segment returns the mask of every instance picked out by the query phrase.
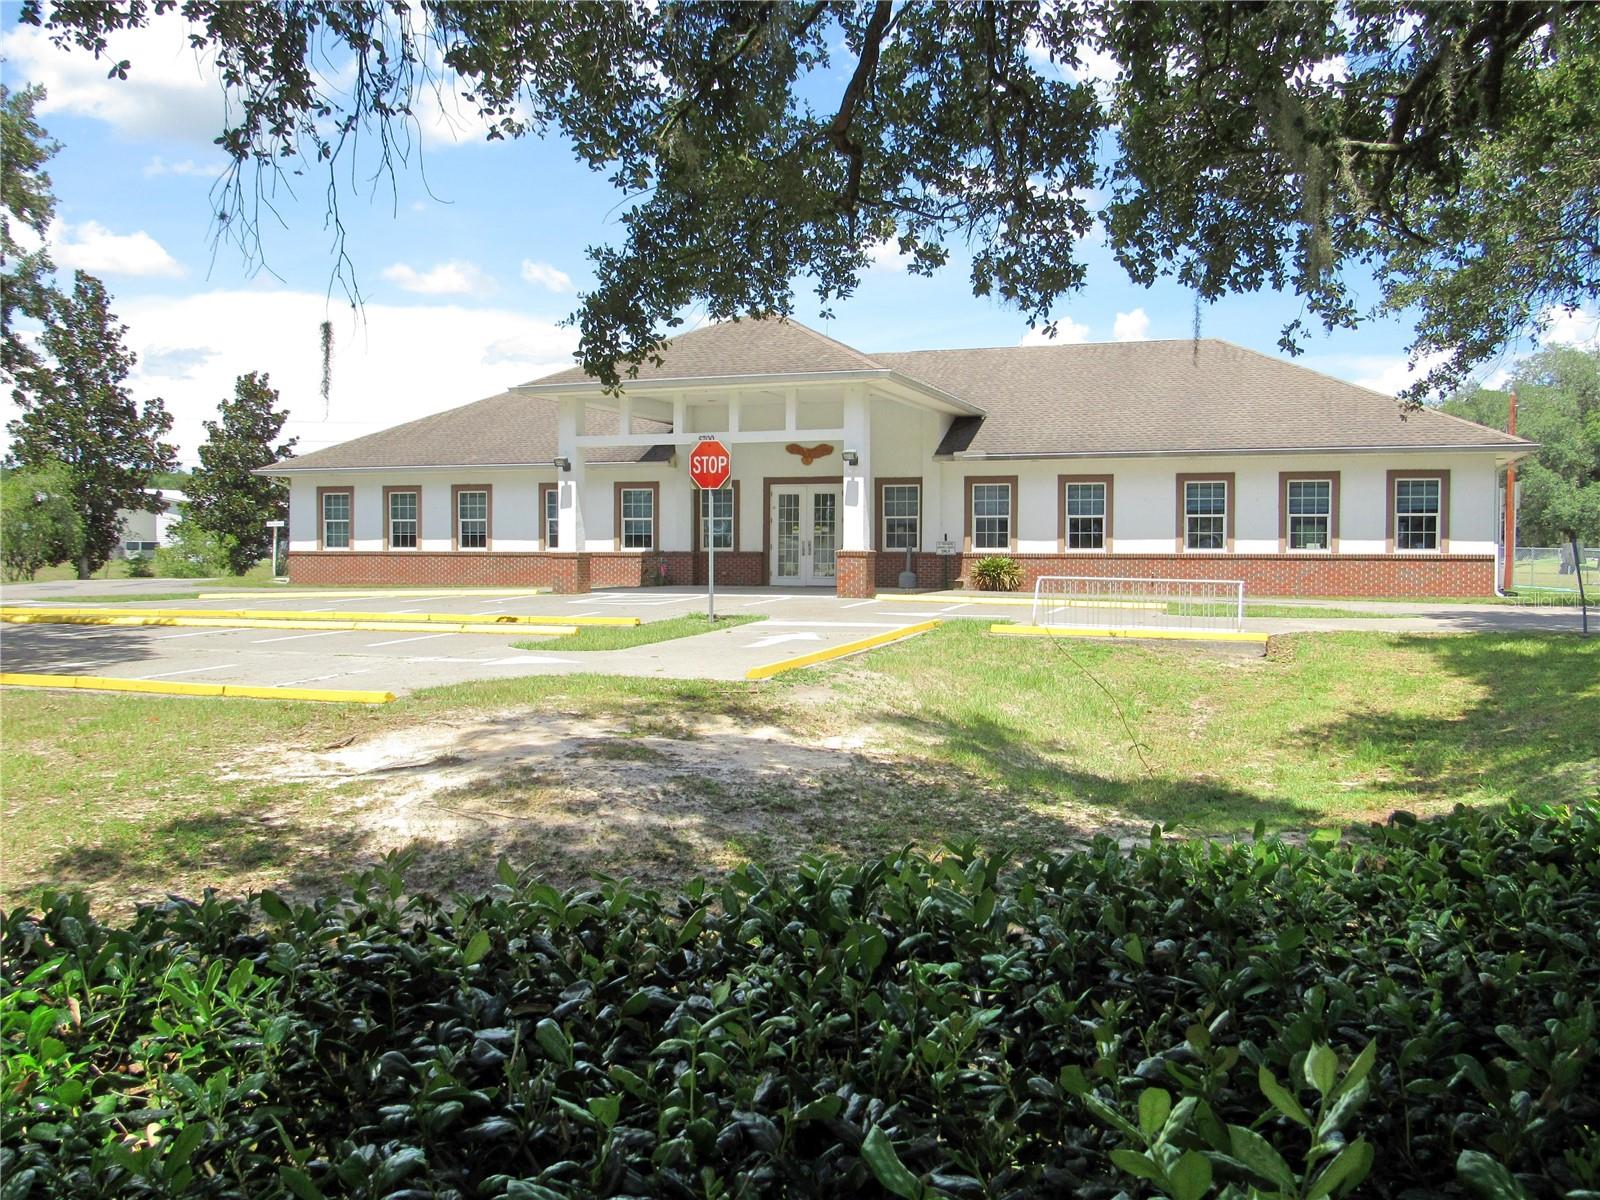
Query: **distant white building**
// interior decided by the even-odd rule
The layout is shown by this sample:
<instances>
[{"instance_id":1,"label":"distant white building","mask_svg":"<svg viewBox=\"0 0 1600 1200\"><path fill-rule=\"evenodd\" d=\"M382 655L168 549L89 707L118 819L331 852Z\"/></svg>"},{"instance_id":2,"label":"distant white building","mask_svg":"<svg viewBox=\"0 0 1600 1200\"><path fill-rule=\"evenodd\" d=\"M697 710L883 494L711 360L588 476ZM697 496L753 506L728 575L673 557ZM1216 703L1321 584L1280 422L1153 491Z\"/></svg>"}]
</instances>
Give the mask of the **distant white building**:
<instances>
[{"instance_id":1,"label":"distant white building","mask_svg":"<svg viewBox=\"0 0 1600 1200\"><path fill-rule=\"evenodd\" d=\"M120 557L130 557L137 554L150 554L160 547L171 545L173 539L172 528L182 516L188 498L183 492L167 489L147 489L147 493L156 497L159 502L157 511L119 510L122 533Z\"/></svg>"}]
</instances>

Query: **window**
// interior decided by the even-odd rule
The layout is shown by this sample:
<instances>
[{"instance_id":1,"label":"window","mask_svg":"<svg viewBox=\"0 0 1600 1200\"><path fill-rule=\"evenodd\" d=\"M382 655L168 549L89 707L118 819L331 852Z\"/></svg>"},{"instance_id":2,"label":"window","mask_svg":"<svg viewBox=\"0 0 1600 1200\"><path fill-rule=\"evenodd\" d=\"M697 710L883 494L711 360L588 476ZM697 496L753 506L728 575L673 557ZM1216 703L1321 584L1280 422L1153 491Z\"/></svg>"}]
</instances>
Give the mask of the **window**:
<instances>
[{"instance_id":1,"label":"window","mask_svg":"<svg viewBox=\"0 0 1600 1200\"><path fill-rule=\"evenodd\" d=\"M1064 506L1065 527L1063 533L1065 548L1079 550L1101 550L1106 548L1108 507L1108 483L1101 481L1069 481L1065 483Z\"/></svg>"},{"instance_id":2,"label":"window","mask_svg":"<svg viewBox=\"0 0 1600 1200\"><path fill-rule=\"evenodd\" d=\"M655 505L655 488L622 487L619 496L621 549L654 549Z\"/></svg>"},{"instance_id":3,"label":"window","mask_svg":"<svg viewBox=\"0 0 1600 1200\"><path fill-rule=\"evenodd\" d=\"M351 549L351 520L352 494L348 491L325 491L321 496L322 549Z\"/></svg>"},{"instance_id":4,"label":"window","mask_svg":"<svg viewBox=\"0 0 1600 1200\"><path fill-rule=\"evenodd\" d=\"M1228 530L1228 481L1219 479L1191 481L1184 482L1184 548L1192 550L1227 550Z\"/></svg>"},{"instance_id":5,"label":"window","mask_svg":"<svg viewBox=\"0 0 1600 1200\"><path fill-rule=\"evenodd\" d=\"M1012 538L1012 501L1013 489L1011 483L974 483L972 487L971 501L972 513L972 544L974 550L1010 550Z\"/></svg>"},{"instance_id":6,"label":"window","mask_svg":"<svg viewBox=\"0 0 1600 1200\"><path fill-rule=\"evenodd\" d=\"M713 491L701 490L697 492L700 509L700 548L713 547L718 550L731 550L734 546L734 513L735 507L734 488L730 485Z\"/></svg>"},{"instance_id":7,"label":"window","mask_svg":"<svg viewBox=\"0 0 1600 1200\"><path fill-rule=\"evenodd\" d=\"M1395 523L1395 549L1400 550L1438 550L1440 545L1441 481L1438 477L1423 478L1397 478L1394 483Z\"/></svg>"},{"instance_id":8,"label":"window","mask_svg":"<svg viewBox=\"0 0 1600 1200\"><path fill-rule=\"evenodd\" d=\"M1326 550L1331 548L1332 480L1290 480L1287 485L1288 523L1288 548L1292 550Z\"/></svg>"},{"instance_id":9,"label":"window","mask_svg":"<svg viewBox=\"0 0 1600 1200\"><path fill-rule=\"evenodd\" d=\"M541 498L544 535L544 546L546 550L556 550L559 546L559 485L541 485Z\"/></svg>"},{"instance_id":10,"label":"window","mask_svg":"<svg viewBox=\"0 0 1600 1200\"><path fill-rule=\"evenodd\" d=\"M419 544L419 492L408 490L386 491L387 501L388 543L390 549L416 549Z\"/></svg>"},{"instance_id":11,"label":"window","mask_svg":"<svg viewBox=\"0 0 1600 1200\"><path fill-rule=\"evenodd\" d=\"M457 548L464 550L487 550L489 543L489 493L487 489L458 489L456 493L457 539Z\"/></svg>"},{"instance_id":12,"label":"window","mask_svg":"<svg viewBox=\"0 0 1600 1200\"><path fill-rule=\"evenodd\" d=\"M920 544L920 484L895 483L882 485L880 502L883 526L882 550L916 550Z\"/></svg>"}]
</instances>

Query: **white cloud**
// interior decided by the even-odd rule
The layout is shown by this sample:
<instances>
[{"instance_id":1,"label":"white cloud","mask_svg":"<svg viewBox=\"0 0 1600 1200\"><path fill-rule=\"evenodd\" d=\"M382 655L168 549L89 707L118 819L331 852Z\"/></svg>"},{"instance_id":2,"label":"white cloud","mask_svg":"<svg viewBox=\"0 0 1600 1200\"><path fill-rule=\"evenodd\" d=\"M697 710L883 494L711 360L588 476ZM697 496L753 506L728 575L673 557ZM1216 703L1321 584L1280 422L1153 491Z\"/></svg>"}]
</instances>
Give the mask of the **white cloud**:
<instances>
[{"instance_id":1,"label":"white cloud","mask_svg":"<svg viewBox=\"0 0 1600 1200\"><path fill-rule=\"evenodd\" d=\"M1040 346L1083 343L1088 339L1089 326L1066 318L1061 318L1057 323L1057 329L1055 338L1050 337L1045 326L1040 326L1029 330L1022 337L1018 345L1027 346Z\"/></svg>"},{"instance_id":2,"label":"white cloud","mask_svg":"<svg viewBox=\"0 0 1600 1200\"><path fill-rule=\"evenodd\" d=\"M1357 373L1354 381L1357 385L1390 395L1395 395L1450 358L1448 352L1440 351L1423 356L1413 365L1403 356L1372 356L1357 358L1350 364Z\"/></svg>"},{"instance_id":3,"label":"white cloud","mask_svg":"<svg viewBox=\"0 0 1600 1200\"><path fill-rule=\"evenodd\" d=\"M108 50L98 58L85 50L57 48L44 29L19 25L0 39L0 53L7 61L7 74L16 81L43 84L48 92L40 113L62 112L98 119L129 135L181 140L210 148L225 124L225 95L209 53L197 53L186 44L187 23L176 11L154 19L144 28L119 30L108 36ZM126 80L108 76L108 67L125 58L131 63Z\"/></svg>"},{"instance_id":4,"label":"white cloud","mask_svg":"<svg viewBox=\"0 0 1600 1200\"><path fill-rule=\"evenodd\" d=\"M1542 313L1540 320L1544 328L1539 340L1544 344L1570 346L1582 349L1600 349L1600 313L1589 312L1581 308L1569 311L1559 306L1551 306Z\"/></svg>"},{"instance_id":5,"label":"white cloud","mask_svg":"<svg viewBox=\"0 0 1600 1200\"><path fill-rule=\"evenodd\" d=\"M154 177L166 175L215 179L223 173L225 166L220 163L199 163L191 159L174 162L168 162L160 156L156 156L144 167L142 172L145 177Z\"/></svg>"},{"instance_id":6,"label":"white cloud","mask_svg":"<svg viewBox=\"0 0 1600 1200\"><path fill-rule=\"evenodd\" d=\"M1116 314L1113 325L1113 335L1116 340L1124 342L1147 340L1150 321L1148 316L1141 306L1129 312Z\"/></svg>"},{"instance_id":7,"label":"white cloud","mask_svg":"<svg viewBox=\"0 0 1600 1200\"><path fill-rule=\"evenodd\" d=\"M541 286L554 293L563 293L572 291L572 279L567 273L549 264L528 259L524 259L521 264L521 276L523 280Z\"/></svg>"},{"instance_id":8,"label":"white cloud","mask_svg":"<svg viewBox=\"0 0 1600 1200\"><path fill-rule=\"evenodd\" d=\"M517 311L442 303L366 305L361 319L333 309L334 343L331 401L325 416L320 390L320 323L330 312L323 291L215 290L184 296L117 296L115 312L129 327L127 344L141 356L129 386L138 400L161 396L176 419L173 434L185 462L194 463L205 419L215 419L218 402L231 395L236 376L252 370L267 371L291 415L285 434L299 437L303 453L470 402L571 365L578 334L548 319ZM7 397L0 421L17 415ZM175 330L183 345L174 350Z\"/></svg>"},{"instance_id":9,"label":"white cloud","mask_svg":"<svg viewBox=\"0 0 1600 1200\"><path fill-rule=\"evenodd\" d=\"M70 269L81 269L97 275L144 277L177 277L184 274L183 268L154 237L143 231L118 235L93 220L75 225L58 222L50 228L51 253L59 267Z\"/></svg>"},{"instance_id":10,"label":"white cloud","mask_svg":"<svg viewBox=\"0 0 1600 1200\"><path fill-rule=\"evenodd\" d=\"M493 290L494 281L472 263L461 260L450 260L425 271L419 271L406 263L397 263L383 269L381 277L408 292L424 295L481 295Z\"/></svg>"},{"instance_id":11,"label":"white cloud","mask_svg":"<svg viewBox=\"0 0 1600 1200\"><path fill-rule=\"evenodd\" d=\"M868 247L866 252L869 262L868 270L902 271L911 259L910 255L900 253L898 238L889 238Z\"/></svg>"}]
</instances>

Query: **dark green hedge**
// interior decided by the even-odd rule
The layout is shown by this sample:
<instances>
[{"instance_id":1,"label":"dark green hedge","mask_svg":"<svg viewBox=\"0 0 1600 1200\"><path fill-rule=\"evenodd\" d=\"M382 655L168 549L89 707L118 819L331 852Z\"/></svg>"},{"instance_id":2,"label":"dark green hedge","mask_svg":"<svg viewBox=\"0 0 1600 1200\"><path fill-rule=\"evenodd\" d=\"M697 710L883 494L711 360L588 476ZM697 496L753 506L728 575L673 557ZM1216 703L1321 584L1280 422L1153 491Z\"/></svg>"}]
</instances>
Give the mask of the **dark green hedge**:
<instances>
[{"instance_id":1,"label":"dark green hedge","mask_svg":"<svg viewBox=\"0 0 1600 1200\"><path fill-rule=\"evenodd\" d=\"M617 886L567 895L510 874L491 895L445 901L405 893L397 864L367 875L343 899L296 908L267 893L248 905L210 899L144 909L125 927L97 923L80 897L53 896L4 920L4 1196L387 1196L391 1197L746 1196L1341 1196L1594 1196L1600 1187L1600 1070L1594 1062L1600 971L1600 826L1593 811L1522 810L1376 828L1353 845L1155 844L1127 854L1104 842L1084 853L1014 865L959 849L934 862L914 854L858 866L822 861L773 877L753 868L671 900Z\"/></svg>"}]
</instances>

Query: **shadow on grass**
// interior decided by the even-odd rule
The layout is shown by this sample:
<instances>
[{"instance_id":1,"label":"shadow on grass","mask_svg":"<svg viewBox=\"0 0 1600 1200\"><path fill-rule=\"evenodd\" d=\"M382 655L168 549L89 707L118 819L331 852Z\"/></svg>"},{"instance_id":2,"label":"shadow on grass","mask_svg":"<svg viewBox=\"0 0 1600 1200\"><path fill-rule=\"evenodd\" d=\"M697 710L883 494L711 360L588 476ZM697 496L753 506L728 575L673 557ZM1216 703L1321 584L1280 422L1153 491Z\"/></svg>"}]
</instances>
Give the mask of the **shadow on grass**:
<instances>
[{"instance_id":1,"label":"shadow on grass","mask_svg":"<svg viewBox=\"0 0 1600 1200\"><path fill-rule=\"evenodd\" d=\"M1451 719L1377 711L1354 712L1302 732L1296 743L1300 748L1327 746L1344 753L1377 756L1402 769L1372 790L1432 794L1447 803L1476 798L1534 803L1566 803L1600 796L1600 639L1501 632L1471 637L1400 635L1394 641L1399 649L1428 656L1436 666L1479 689L1479 699Z\"/></svg>"},{"instance_id":2,"label":"shadow on grass","mask_svg":"<svg viewBox=\"0 0 1600 1200\"><path fill-rule=\"evenodd\" d=\"M917 740L938 742L941 756L971 762L997 792L1037 807L1064 801L1086 814L1097 815L1102 824L1130 826L1157 823L1169 828L1207 831L1248 829L1262 819L1272 828L1312 824L1325 815L1315 806L1236 787L1210 777L1164 775L1143 769L1130 745L1128 775L1113 776L1072 766L1077 749L1064 742L1043 737L990 718L943 719L910 714L889 716L885 723Z\"/></svg>"}]
</instances>

